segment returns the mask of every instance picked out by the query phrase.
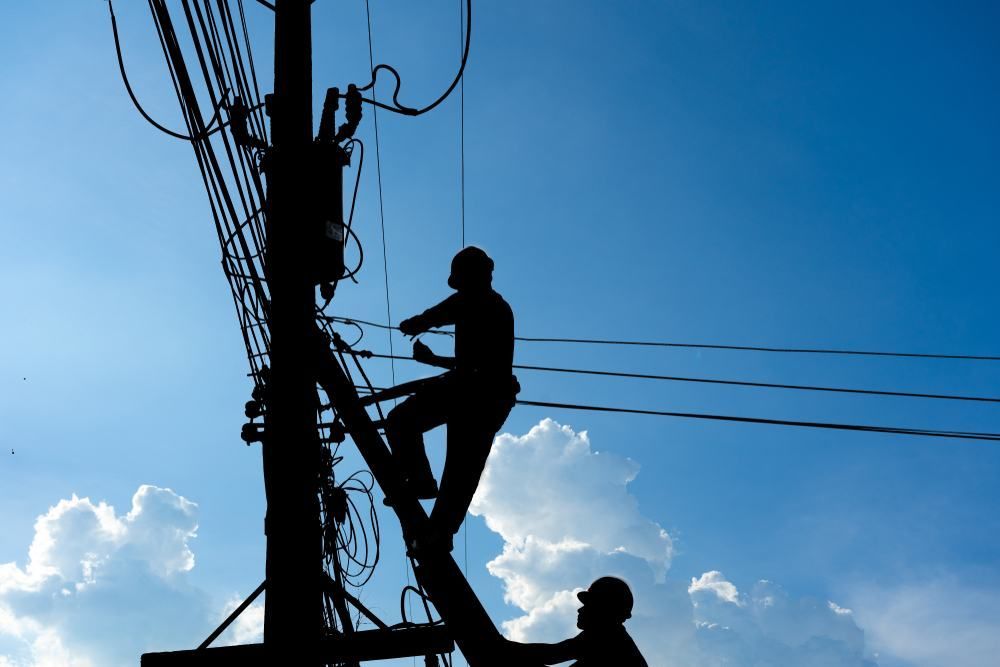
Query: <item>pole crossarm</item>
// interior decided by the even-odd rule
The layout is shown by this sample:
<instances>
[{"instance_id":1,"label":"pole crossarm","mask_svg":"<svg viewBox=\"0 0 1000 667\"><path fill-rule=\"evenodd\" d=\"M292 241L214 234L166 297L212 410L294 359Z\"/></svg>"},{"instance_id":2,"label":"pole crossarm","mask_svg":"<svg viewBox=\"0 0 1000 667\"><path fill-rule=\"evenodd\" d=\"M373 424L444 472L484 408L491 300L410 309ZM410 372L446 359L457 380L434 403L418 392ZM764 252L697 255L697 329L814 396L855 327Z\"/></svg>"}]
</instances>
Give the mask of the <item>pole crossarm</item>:
<instances>
[{"instance_id":1,"label":"pole crossarm","mask_svg":"<svg viewBox=\"0 0 1000 667\"><path fill-rule=\"evenodd\" d=\"M447 629L442 627L422 627L393 630L368 630L321 640L308 652L320 660L322 664L382 660L447 653L454 649L454 643L448 635ZM244 645L143 654L140 667L245 667L249 665L278 665L295 664L304 646L284 647L277 644L250 644Z\"/></svg>"},{"instance_id":2,"label":"pole crossarm","mask_svg":"<svg viewBox=\"0 0 1000 667\"><path fill-rule=\"evenodd\" d=\"M508 664L503 658L505 642L450 553L444 550L414 553L417 566L414 570L416 577L445 623L445 628L458 645L471 667L490 667ZM366 410L354 386L330 349L324 346L319 349L317 380L339 415L374 477L387 496L393 499L392 508L396 513L408 544L427 529L428 515L414 496L405 492L397 466L393 462L391 453Z\"/></svg>"}]
</instances>

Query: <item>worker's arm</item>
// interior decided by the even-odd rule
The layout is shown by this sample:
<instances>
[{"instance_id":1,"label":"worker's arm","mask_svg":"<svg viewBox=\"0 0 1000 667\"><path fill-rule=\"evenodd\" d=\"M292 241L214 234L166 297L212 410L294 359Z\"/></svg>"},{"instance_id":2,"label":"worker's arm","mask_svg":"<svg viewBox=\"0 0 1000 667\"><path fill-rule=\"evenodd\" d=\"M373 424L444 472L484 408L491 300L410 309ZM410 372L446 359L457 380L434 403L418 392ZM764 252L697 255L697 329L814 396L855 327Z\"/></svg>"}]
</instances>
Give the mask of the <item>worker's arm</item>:
<instances>
[{"instance_id":1,"label":"worker's arm","mask_svg":"<svg viewBox=\"0 0 1000 667\"><path fill-rule=\"evenodd\" d=\"M456 368L456 362L454 357L441 356L436 354L425 344L418 340L413 343L414 359L418 362L441 368L452 369Z\"/></svg>"},{"instance_id":2,"label":"worker's arm","mask_svg":"<svg viewBox=\"0 0 1000 667\"><path fill-rule=\"evenodd\" d=\"M423 333L432 328L454 324L458 307L459 294L455 294L420 314L400 322L399 329L404 335L413 336Z\"/></svg>"},{"instance_id":3,"label":"worker's arm","mask_svg":"<svg viewBox=\"0 0 1000 667\"><path fill-rule=\"evenodd\" d=\"M579 658L578 637L553 644L541 643L529 643L525 644L508 641L507 645L510 657L520 663L541 663L545 665L552 665Z\"/></svg>"}]
</instances>

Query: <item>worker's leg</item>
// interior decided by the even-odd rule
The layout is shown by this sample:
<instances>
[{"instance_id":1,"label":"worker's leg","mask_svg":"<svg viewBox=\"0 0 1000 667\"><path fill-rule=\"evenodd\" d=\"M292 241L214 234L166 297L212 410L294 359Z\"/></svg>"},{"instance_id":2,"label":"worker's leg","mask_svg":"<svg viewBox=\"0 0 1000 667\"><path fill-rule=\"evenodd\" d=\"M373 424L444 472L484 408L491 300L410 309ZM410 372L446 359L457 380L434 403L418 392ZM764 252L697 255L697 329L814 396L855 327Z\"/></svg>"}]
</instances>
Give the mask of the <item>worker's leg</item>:
<instances>
[{"instance_id":1,"label":"worker's leg","mask_svg":"<svg viewBox=\"0 0 1000 667\"><path fill-rule=\"evenodd\" d=\"M430 517L430 524L434 540L442 544L446 550L450 550L452 538L460 529L478 485L488 457L494 433L480 429L465 428L466 424L456 424L454 420L448 423L448 442L445 462L439 493Z\"/></svg>"},{"instance_id":2,"label":"worker's leg","mask_svg":"<svg viewBox=\"0 0 1000 667\"><path fill-rule=\"evenodd\" d=\"M412 396L401 403L388 414L385 425L386 437L395 458L410 486L416 491L427 491L433 498L434 479L424 446L423 433L445 423L449 411L447 397L440 384L432 383L422 388Z\"/></svg>"},{"instance_id":3,"label":"worker's leg","mask_svg":"<svg viewBox=\"0 0 1000 667\"><path fill-rule=\"evenodd\" d=\"M453 537L461 527L484 470L495 435L506 419L514 404L514 398L519 388L514 380L509 391L498 392L495 387L460 386L452 393L455 409L448 421L446 458L437 500L431 513L428 533L419 541L418 548L451 551L453 544Z\"/></svg>"}]
</instances>

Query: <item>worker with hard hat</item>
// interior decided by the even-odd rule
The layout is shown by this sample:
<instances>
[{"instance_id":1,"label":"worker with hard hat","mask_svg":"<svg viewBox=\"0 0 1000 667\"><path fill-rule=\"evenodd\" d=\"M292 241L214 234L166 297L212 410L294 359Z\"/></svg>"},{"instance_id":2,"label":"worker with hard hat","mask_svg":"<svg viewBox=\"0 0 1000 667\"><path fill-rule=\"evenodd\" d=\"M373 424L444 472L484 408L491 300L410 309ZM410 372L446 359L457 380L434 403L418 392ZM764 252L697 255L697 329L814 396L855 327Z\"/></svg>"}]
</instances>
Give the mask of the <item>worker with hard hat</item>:
<instances>
[{"instance_id":1,"label":"worker with hard hat","mask_svg":"<svg viewBox=\"0 0 1000 667\"><path fill-rule=\"evenodd\" d=\"M582 605L577 613L577 627L582 631L574 637L555 644L538 643L526 644L506 642L511 657L519 665L549 665L576 660L571 667L648 667L647 663L624 626L625 621L632 616L633 596L626 582L618 578L609 576L596 579L587 590L579 592L577 596Z\"/></svg>"},{"instance_id":2,"label":"worker with hard hat","mask_svg":"<svg viewBox=\"0 0 1000 667\"><path fill-rule=\"evenodd\" d=\"M454 357L439 356L418 339L412 347L416 361L447 369L446 373L419 384L412 395L389 413L385 422L386 437L401 471L407 491L422 499L437 498L430 519L430 529L410 547L451 550L453 536L460 528L479 482L495 435L502 426L514 404L519 387L512 371L514 344L514 318L510 305L492 288L493 260L480 248L469 246L457 253L452 262L448 285L457 291L437 305L400 323L399 328L404 335L416 336L438 327L454 325ZM447 424L447 449L439 490L424 449L423 433L443 424Z\"/></svg>"}]
</instances>

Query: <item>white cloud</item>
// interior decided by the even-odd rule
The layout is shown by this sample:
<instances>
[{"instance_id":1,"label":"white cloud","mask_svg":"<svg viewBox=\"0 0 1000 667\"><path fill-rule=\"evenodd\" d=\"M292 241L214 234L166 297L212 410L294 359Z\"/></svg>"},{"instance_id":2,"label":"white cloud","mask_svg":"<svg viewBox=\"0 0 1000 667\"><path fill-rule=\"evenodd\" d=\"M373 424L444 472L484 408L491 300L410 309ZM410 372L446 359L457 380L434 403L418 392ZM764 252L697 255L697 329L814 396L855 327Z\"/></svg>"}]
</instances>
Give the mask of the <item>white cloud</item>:
<instances>
[{"instance_id":1,"label":"white cloud","mask_svg":"<svg viewBox=\"0 0 1000 667\"><path fill-rule=\"evenodd\" d=\"M839 605L832 601L828 601L827 605L830 610L839 615L849 615L853 614L853 610L839 606Z\"/></svg>"},{"instance_id":2,"label":"white cloud","mask_svg":"<svg viewBox=\"0 0 1000 667\"><path fill-rule=\"evenodd\" d=\"M521 641L555 641L575 634L576 593L600 575L616 575L629 582L637 599L628 627L651 664L660 667L876 667L902 667L986 667L1000 651L1000 595L986 586L945 579L903 586L859 588L846 602L790 596L778 584L764 580L737 584L711 568L685 582L668 576L674 555L674 540L655 522L643 515L627 485L640 473L637 463L611 453L594 451L587 434L545 419L524 436L499 436L471 510L505 539L502 552L488 564L489 571L503 582L506 601L521 611L503 624L506 635ZM194 646L239 603L215 604L187 581L196 559L190 545L197 535L197 505L169 489L142 485L134 495L128 512L120 513L106 503L76 496L59 501L37 520L25 563L0 563L0 667L133 667L142 652ZM261 640L264 607L259 601L247 609L217 643L247 643Z\"/></svg>"},{"instance_id":3,"label":"white cloud","mask_svg":"<svg viewBox=\"0 0 1000 667\"><path fill-rule=\"evenodd\" d=\"M141 652L196 646L218 615L207 595L188 584L186 575L196 563L189 544L197 532L197 505L171 490L143 484L134 494L129 511L120 515L109 504L75 496L61 500L36 520L34 537L28 550L26 564L0 563L0 667L112 667L137 664Z\"/></svg>"},{"instance_id":4,"label":"white cloud","mask_svg":"<svg viewBox=\"0 0 1000 667\"><path fill-rule=\"evenodd\" d=\"M529 537L552 545L572 542L581 525L587 526L587 545L603 554L628 553L647 561L660 579L667 571L673 551L672 539L660 526L640 514L637 501L626 489L638 473L640 467L633 461L609 453L592 451L587 432L577 432L546 418L522 437L504 434L496 438L488 465L470 509L474 515L482 515L491 529L501 535L507 543L520 549Z\"/></svg>"},{"instance_id":5,"label":"white cloud","mask_svg":"<svg viewBox=\"0 0 1000 667\"><path fill-rule=\"evenodd\" d=\"M576 592L601 575L622 576L632 587L637 603L627 626L651 665L697 667L768 665L774 667L874 667L864 656L864 636L851 613L832 602L791 598L773 582L758 581L744 594L720 572L711 569L685 585L666 576L674 554L673 540L658 524L643 515L627 486L639 473L639 466L629 459L593 449L587 434L545 419L523 436L499 435L471 509L505 540L502 553L488 564L489 572L504 582L505 600L523 612L502 625L507 636L518 641L556 641L575 634Z\"/></svg>"},{"instance_id":6,"label":"white cloud","mask_svg":"<svg viewBox=\"0 0 1000 667\"><path fill-rule=\"evenodd\" d=\"M710 571L704 573L698 578L692 578L690 586L688 588L688 592L695 600L702 591L713 593L719 599L740 606L741 604L738 591L734 584L724 579L722 573L718 571Z\"/></svg>"},{"instance_id":7,"label":"white cloud","mask_svg":"<svg viewBox=\"0 0 1000 667\"><path fill-rule=\"evenodd\" d=\"M963 582L951 577L892 586L866 586L855 591L852 600L855 614L866 629L876 650L898 656L918 667L991 667L997 663L1000 652L1000 592L980 582Z\"/></svg>"}]
</instances>

